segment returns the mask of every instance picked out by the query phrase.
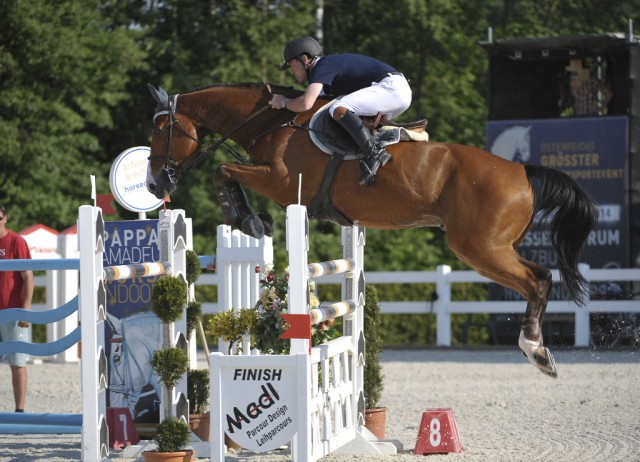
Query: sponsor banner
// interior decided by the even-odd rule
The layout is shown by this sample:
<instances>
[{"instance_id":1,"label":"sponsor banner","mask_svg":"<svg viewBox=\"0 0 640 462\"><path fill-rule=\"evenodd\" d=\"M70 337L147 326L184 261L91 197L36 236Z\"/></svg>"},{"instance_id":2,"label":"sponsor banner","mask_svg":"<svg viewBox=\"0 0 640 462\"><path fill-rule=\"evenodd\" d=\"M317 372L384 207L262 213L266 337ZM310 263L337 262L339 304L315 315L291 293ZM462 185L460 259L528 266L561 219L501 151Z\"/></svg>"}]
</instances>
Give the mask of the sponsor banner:
<instances>
[{"instance_id":1,"label":"sponsor banner","mask_svg":"<svg viewBox=\"0 0 640 462\"><path fill-rule=\"evenodd\" d=\"M297 369L295 356L237 356L235 364L226 364L220 368L221 400L222 425L225 432L233 441L243 447L256 452L264 452L276 449L290 441L303 423L298 421L297 407L298 391L305 386L298 383L299 374Z\"/></svg>"},{"instance_id":2,"label":"sponsor banner","mask_svg":"<svg viewBox=\"0 0 640 462\"><path fill-rule=\"evenodd\" d=\"M105 331L106 351L109 362L109 381L108 406L118 408L128 408L135 423L159 423L159 407L161 392L159 382L151 366L151 359L153 352L161 347L161 322L152 311L152 287L158 276L107 282L107 318ZM160 260L157 229L158 220L139 220L135 221L115 221L105 222L105 250L103 260L105 266L138 264L148 262L155 262Z\"/></svg>"},{"instance_id":3,"label":"sponsor banner","mask_svg":"<svg viewBox=\"0 0 640 462\"><path fill-rule=\"evenodd\" d=\"M589 236L584 249L581 260L594 268L612 268L629 267L630 247L628 196L628 116L613 116L607 117L487 121L486 127L487 150L506 159L518 162L544 165L564 172L574 179L598 203L599 223ZM548 224L535 223L518 250L523 257L548 268L558 268L558 258L552 246ZM552 299L566 298L561 292L563 288L553 288ZM505 298L510 299L505 289Z\"/></svg>"}]
</instances>

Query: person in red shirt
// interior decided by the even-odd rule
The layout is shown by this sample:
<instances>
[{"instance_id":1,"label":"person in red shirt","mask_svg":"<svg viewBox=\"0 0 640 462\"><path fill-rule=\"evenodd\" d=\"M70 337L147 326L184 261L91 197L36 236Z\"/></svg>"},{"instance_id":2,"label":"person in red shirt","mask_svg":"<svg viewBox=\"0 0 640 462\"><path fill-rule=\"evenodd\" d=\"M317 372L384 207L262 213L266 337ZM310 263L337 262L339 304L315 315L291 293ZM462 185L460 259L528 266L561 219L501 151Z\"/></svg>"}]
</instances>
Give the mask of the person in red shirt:
<instances>
[{"instance_id":1,"label":"person in red shirt","mask_svg":"<svg viewBox=\"0 0 640 462\"><path fill-rule=\"evenodd\" d=\"M34 286L33 271L0 271L0 309L17 308L30 309ZM6 228L7 216L5 207L0 203L0 259L31 259L30 251L26 242L21 236ZM25 406L27 386L27 372L26 365L28 357L25 353L13 353L8 355L9 363L11 370L16 412L23 412ZM29 327L28 323L21 321L0 322L0 341L8 341L13 340L28 341Z\"/></svg>"}]
</instances>

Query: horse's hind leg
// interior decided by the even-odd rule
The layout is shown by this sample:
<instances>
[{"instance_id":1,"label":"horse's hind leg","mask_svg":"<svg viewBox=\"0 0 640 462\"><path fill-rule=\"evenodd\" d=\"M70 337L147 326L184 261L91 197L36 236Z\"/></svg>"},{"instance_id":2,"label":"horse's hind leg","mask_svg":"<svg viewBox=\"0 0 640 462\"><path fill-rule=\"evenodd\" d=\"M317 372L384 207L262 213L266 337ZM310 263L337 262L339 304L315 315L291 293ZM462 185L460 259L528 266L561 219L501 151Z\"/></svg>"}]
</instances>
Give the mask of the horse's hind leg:
<instances>
[{"instance_id":1,"label":"horse's hind leg","mask_svg":"<svg viewBox=\"0 0 640 462\"><path fill-rule=\"evenodd\" d=\"M542 324L545 313L552 284L551 272L545 268L523 259L522 261L524 265L528 266L537 279L536 288L534 294L529 294L527 302L527 307L522 322L519 340L519 346L525 355L533 365L539 368L541 372L554 378L557 378L557 372L554 359L550 351L543 345Z\"/></svg>"},{"instance_id":2,"label":"horse's hind leg","mask_svg":"<svg viewBox=\"0 0 640 462\"><path fill-rule=\"evenodd\" d=\"M461 259L468 263L481 274L504 286L515 290L527 299L527 308L523 319L519 341L519 345L530 362L545 374L555 378L557 374L554 360L549 350L543 346L542 324L551 287L551 272L547 269L524 259L511 247L506 248L480 249L476 248L471 252L467 248L464 257L457 251Z\"/></svg>"}]
</instances>

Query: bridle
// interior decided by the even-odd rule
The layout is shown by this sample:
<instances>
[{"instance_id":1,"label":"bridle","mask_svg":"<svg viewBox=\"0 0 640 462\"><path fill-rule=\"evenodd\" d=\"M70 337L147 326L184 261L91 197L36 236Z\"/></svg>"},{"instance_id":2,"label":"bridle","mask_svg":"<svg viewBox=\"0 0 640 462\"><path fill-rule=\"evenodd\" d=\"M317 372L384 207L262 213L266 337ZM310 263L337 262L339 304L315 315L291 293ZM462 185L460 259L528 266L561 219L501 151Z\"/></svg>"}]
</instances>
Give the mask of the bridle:
<instances>
[{"instance_id":1,"label":"bridle","mask_svg":"<svg viewBox=\"0 0 640 462\"><path fill-rule=\"evenodd\" d=\"M154 114L153 121L154 125L157 118L163 115L169 115L169 121L160 131L157 135L158 136L168 128L167 150L165 156L151 155L148 158L149 161L154 160L163 160L164 164L163 169L167 174L171 184L175 184L178 180L189 168L193 168L193 165L186 168L178 164L171 156L171 150L174 126L178 128L185 136L194 141L201 147L201 142L195 138L186 130L175 116L175 111L177 100L179 95L177 94L169 97L166 108L158 111Z\"/></svg>"},{"instance_id":2,"label":"bridle","mask_svg":"<svg viewBox=\"0 0 640 462\"><path fill-rule=\"evenodd\" d=\"M179 94L169 96L166 106L157 108L152 121L155 125L155 120L162 115L169 115L169 121L160 131L156 136L160 136L164 130L168 128L167 148L165 156L150 155L147 160L160 160L164 161L163 169L166 173L171 184L176 184L183 174L196 167L207 157L226 143L230 136L249 122L254 118L270 108L269 103L257 110L242 120L205 150L202 150L203 143L198 139L194 137L186 130L175 116L177 103ZM173 159L171 155L171 151L174 126L178 129L188 138L197 143L199 152L195 156L187 158L181 165ZM242 156L236 153L232 148L228 147L237 159L246 161ZM267 84L268 91L271 93L271 86ZM295 126L290 123L281 126ZM255 138L250 145L255 144Z\"/></svg>"}]
</instances>

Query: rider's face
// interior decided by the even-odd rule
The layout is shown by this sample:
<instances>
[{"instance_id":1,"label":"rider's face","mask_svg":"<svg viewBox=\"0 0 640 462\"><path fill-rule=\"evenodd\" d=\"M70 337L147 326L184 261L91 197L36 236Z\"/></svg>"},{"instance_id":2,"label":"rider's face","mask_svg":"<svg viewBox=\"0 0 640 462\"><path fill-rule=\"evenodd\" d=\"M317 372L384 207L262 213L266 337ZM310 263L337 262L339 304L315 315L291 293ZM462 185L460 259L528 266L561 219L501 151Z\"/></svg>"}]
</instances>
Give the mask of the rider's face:
<instances>
[{"instance_id":1,"label":"rider's face","mask_svg":"<svg viewBox=\"0 0 640 462\"><path fill-rule=\"evenodd\" d=\"M302 55L301 60L294 58L289 62L291 71L296 80L300 83L303 83L307 81L307 74L305 68L306 63L310 60L306 56Z\"/></svg>"}]
</instances>

